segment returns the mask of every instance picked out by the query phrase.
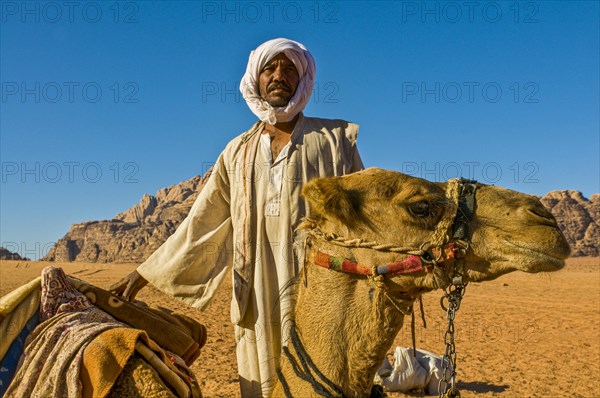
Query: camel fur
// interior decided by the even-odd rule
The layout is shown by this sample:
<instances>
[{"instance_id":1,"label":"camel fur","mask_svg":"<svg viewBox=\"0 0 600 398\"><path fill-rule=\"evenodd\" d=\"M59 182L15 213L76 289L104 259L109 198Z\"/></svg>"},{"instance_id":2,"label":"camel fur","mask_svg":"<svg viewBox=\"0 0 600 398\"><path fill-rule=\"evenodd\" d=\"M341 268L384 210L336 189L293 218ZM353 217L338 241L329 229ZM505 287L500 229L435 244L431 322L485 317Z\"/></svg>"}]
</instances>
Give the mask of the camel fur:
<instances>
[{"instance_id":1,"label":"camel fur","mask_svg":"<svg viewBox=\"0 0 600 398\"><path fill-rule=\"evenodd\" d=\"M295 327L306 352L320 372L343 391L343 395L349 397L369 397L373 378L403 324L403 320L414 300L425 293L451 284L448 275L443 286L438 286L432 274L421 271L407 275L369 277L333 271L314 265L309 251L298 285L298 294L295 313ZM345 176L313 180L304 187L303 193L309 204L309 221L303 226L309 230L317 228L324 232L346 237L418 248L430 238L448 201L445 195L446 183L435 183L396 172L372 168ZM563 267L570 249L554 218L535 197L498 187L478 184L475 213L471 223L472 239L465 261L467 282L487 281L516 270L531 273L557 271ZM406 256L365 248L341 247L325 240L313 239L312 246L322 252L346 258L368 267L389 263ZM309 382L296 376L288 359L281 355L281 373L293 397L319 397ZM277 381L272 397L286 396L282 384ZM295 351L291 350L293 358L298 361Z\"/></svg>"},{"instance_id":2,"label":"camel fur","mask_svg":"<svg viewBox=\"0 0 600 398\"><path fill-rule=\"evenodd\" d=\"M107 398L175 398L177 397L167 385L163 381L157 371L141 357L135 353L129 360L127 364L117 379Z\"/></svg>"}]
</instances>

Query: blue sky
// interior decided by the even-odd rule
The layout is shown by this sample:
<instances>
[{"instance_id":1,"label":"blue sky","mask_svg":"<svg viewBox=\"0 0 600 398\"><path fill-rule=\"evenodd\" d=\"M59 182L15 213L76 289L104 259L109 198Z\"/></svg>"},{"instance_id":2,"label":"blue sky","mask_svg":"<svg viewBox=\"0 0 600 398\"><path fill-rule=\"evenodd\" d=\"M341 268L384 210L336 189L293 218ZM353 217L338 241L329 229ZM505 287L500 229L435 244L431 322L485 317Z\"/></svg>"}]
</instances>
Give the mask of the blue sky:
<instances>
[{"instance_id":1,"label":"blue sky","mask_svg":"<svg viewBox=\"0 0 600 398\"><path fill-rule=\"evenodd\" d=\"M0 188L0 244L34 259L42 256L74 223L109 218L137 203L142 195L187 179L206 170L231 138L247 129L256 120L237 91L250 51L262 42L275 37L288 37L306 44L317 63L317 84L306 115L346 119L360 124L359 147L365 165L393 169L439 182L459 175L537 195L560 189L579 189L586 196L599 192L599 106L599 3L595 1L475 2L317 2L123 1L40 2L2 1L0 37L1 108L0 113L2 178Z\"/></svg>"}]
</instances>

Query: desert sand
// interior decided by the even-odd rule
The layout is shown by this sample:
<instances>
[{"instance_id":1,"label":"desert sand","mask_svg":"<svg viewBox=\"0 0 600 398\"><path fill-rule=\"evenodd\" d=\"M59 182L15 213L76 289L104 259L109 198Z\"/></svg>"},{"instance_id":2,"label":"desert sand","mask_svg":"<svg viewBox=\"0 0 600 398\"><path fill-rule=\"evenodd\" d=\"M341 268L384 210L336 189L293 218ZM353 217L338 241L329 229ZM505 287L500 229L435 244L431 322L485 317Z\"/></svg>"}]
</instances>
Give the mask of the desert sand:
<instances>
[{"instance_id":1,"label":"desert sand","mask_svg":"<svg viewBox=\"0 0 600 398\"><path fill-rule=\"evenodd\" d=\"M490 282L470 284L456 319L456 331L458 385L463 397L600 397L600 258L571 258L564 269L555 273L533 275L515 272ZM229 304L231 296L231 283L228 277L209 307L203 312L181 303L150 286L142 290L137 298L150 304L159 305L188 314L207 326L208 340L201 356L192 366L206 397L237 397L238 393L234 336L229 317ZM105 289L135 268L137 264L50 263L44 262L0 261L0 296L38 276L44 267L50 265L61 267L68 273ZM439 304L441 292L437 291L423 296L427 325L424 330L417 310L417 347L441 354L444 352L445 314ZM393 345L411 346L410 323L408 319ZM399 393L389 393L389 397L405 397Z\"/></svg>"}]
</instances>

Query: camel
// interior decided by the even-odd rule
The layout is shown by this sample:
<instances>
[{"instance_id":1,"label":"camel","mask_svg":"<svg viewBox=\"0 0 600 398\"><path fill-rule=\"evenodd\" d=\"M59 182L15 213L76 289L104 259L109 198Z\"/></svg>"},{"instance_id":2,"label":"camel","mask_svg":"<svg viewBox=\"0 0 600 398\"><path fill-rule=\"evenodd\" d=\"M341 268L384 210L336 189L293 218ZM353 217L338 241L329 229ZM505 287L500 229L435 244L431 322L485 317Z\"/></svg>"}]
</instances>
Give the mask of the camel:
<instances>
[{"instance_id":1,"label":"camel","mask_svg":"<svg viewBox=\"0 0 600 398\"><path fill-rule=\"evenodd\" d=\"M304 187L303 194L309 205L309 217L301 227L306 234L304 267L298 281L295 320L290 329L291 338L281 357L281 366L272 397L303 397L324 396L371 397L374 376L402 326L405 315L410 314L413 303L420 295L438 289L454 290L453 282L460 284L492 280L513 271L532 273L557 271L563 267L570 249L554 218L535 197L498 187L476 184L476 203L471 219L463 223L469 230L461 247L448 242L452 232L452 223L465 212L462 206L456 218L459 182L434 183L397 172L370 168L347 176L313 180ZM372 267L384 264L392 264L411 255L400 274L379 275ZM330 268L340 268L340 261L330 261L336 258L346 259L346 273L329 270L322 258L329 259ZM421 269L411 260L426 259ZM452 260L452 253L463 253ZM438 265L431 264L434 256Z\"/></svg>"}]
</instances>

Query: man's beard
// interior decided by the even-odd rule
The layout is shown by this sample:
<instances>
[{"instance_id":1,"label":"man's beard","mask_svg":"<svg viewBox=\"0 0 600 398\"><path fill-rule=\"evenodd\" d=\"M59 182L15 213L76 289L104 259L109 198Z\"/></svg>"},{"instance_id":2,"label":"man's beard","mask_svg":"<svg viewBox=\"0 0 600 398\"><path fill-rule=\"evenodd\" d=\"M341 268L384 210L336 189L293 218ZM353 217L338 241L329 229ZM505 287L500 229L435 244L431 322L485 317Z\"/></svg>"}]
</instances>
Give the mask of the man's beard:
<instances>
[{"instance_id":1,"label":"man's beard","mask_svg":"<svg viewBox=\"0 0 600 398\"><path fill-rule=\"evenodd\" d=\"M278 97L276 98L270 99L266 99L267 103L268 103L273 107L285 107L289 103L289 99Z\"/></svg>"}]
</instances>

